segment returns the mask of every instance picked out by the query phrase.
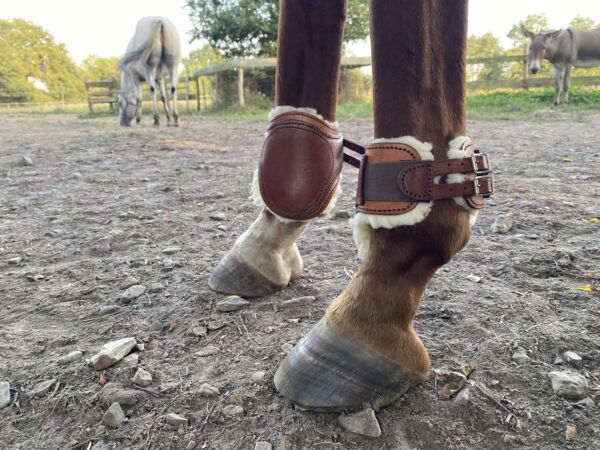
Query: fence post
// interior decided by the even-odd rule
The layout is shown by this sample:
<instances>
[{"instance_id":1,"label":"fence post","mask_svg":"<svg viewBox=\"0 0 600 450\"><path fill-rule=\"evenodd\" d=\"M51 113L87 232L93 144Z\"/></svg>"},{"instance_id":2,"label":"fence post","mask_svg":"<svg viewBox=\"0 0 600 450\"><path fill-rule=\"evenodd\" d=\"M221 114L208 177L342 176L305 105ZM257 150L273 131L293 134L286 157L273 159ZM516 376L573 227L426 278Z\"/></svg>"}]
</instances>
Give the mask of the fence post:
<instances>
[{"instance_id":1,"label":"fence post","mask_svg":"<svg viewBox=\"0 0 600 450\"><path fill-rule=\"evenodd\" d=\"M186 67L186 82L185 86L186 102L186 111L189 115L190 112L189 97L189 79L190 81L189 74L189 69L190 68Z\"/></svg>"},{"instance_id":2,"label":"fence post","mask_svg":"<svg viewBox=\"0 0 600 450\"><path fill-rule=\"evenodd\" d=\"M242 67L238 68L238 94L239 104L242 109L245 105L243 88L244 86L244 70Z\"/></svg>"},{"instance_id":3,"label":"fence post","mask_svg":"<svg viewBox=\"0 0 600 450\"><path fill-rule=\"evenodd\" d=\"M196 102L197 112L199 112L201 111L200 104L200 98L199 79L201 77L197 76L196 76L195 80L196 88Z\"/></svg>"},{"instance_id":4,"label":"fence post","mask_svg":"<svg viewBox=\"0 0 600 450\"><path fill-rule=\"evenodd\" d=\"M524 51L522 65L522 85L523 89L528 89L528 79L527 81L528 76L527 57L527 43L524 47Z\"/></svg>"}]
</instances>

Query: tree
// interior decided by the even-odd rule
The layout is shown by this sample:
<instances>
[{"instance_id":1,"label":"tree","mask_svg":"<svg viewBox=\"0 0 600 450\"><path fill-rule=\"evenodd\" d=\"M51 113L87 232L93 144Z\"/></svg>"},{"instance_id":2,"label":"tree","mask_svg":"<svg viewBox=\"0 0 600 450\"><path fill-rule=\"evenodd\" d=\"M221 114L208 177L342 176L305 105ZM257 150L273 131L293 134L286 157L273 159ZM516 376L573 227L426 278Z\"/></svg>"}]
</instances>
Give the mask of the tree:
<instances>
[{"instance_id":1,"label":"tree","mask_svg":"<svg viewBox=\"0 0 600 450\"><path fill-rule=\"evenodd\" d=\"M523 33L520 26L523 25L530 30L537 33L543 30L548 30L548 22L546 14L533 14L527 16L525 20L518 24L514 24L507 35L513 42L513 48L518 48L522 50L525 46L529 44L529 39Z\"/></svg>"},{"instance_id":2,"label":"tree","mask_svg":"<svg viewBox=\"0 0 600 450\"><path fill-rule=\"evenodd\" d=\"M95 55L90 55L83 60L80 66L82 76L84 80L94 80L119 79L120 77L119 62L119 57L99 57Z\"/></svg>"},{"instance_id":3,"label":"tree","mask_svg":"<svg viewBox=\"0 0 600 450\"><path fill-rule=\"evenodd\" d=\"M192 40L203 39L207 40L212 47L221 51L226 58L258 56L272 56L276 55L277 35L277 25L279 13L279 0L186 0L186 5L193 25ZM349 0L344 40L348 42L364 39L368 34L368 10L367 3L363 0Z\"/></svg>"},{"instance_id":4,"label":"tree","mask_svg":"<svg viewBox=\"0 0 600 450\"><path fill-rule=\"evenodd\" d=\"M591 29L595 27L595 22L592 18L586 17L584 17L578 14L575 18L573 18L569 24L569 28L576 29Z\"/></svg>"},{"instance_id":5,"label":"tree","mask_svg":"<svg viewBox=\"0 0 600 450\"><path fill-rule=\"evenodd\" d=\"M504 50L500 43L499 39L489 32L479 36L473 35L468 37L467 46L467 58L486 57L490 57L499 56L504 54ZM484 64L470 64L468 67L467 76L469 81L480 80L496 80L501 78L502 74L502 65L499 63L486 63Z\"/></svg>"},{"instance_id":6,"label":"tree","mask_svg":"<svg viewBox=\"0 0 600 450\"><path fill-rule=\"evenodd\" d=\"M56 43L51 35L41 27L22 19L16 19L9 21L0 19L0 39L2 54L0 66L0 98L4 101L30 101L48 98L56 100L60 99L79 98L83 97L83 88L78 68L69 56L66 47L62 44Z\"/></svg>"}]
</instances>

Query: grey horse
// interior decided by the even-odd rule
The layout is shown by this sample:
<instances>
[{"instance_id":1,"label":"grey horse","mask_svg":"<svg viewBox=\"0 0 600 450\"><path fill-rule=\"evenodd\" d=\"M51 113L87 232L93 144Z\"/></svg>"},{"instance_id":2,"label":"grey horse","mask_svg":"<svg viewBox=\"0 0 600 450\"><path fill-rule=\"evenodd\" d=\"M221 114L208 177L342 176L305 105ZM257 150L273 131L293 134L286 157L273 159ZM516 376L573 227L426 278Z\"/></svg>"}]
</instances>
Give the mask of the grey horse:
<instances>
[{"instance_id":1,"label":"grey horse","mask_svg":"<svg viewBox=\"0 0 600 450\"><path fill-rule=\"evenodd\" d=\"M156 85L160 86L162 99L166 113L168 125L179 126L179 118L177 106L178 67L181 61L181 51L179 35L174 25L164 17L143 17L137 24L135 33L129 43L125 55L120 59L121 79L121 89L119 97L120 125L129 127L133 118L139 123L141 119L142 103L142 95L141 82L146 81L149 85L152 102L154 121L154 126L159 127L159 118ZM170 91L173 99L173 120L172 124L164 78L167 72L170 78L171 87Z\"/></svg>"},{"instance_id":2,"label":"grey horse","mask_svg":"<svg viewBox=\"0 0 600 450\"><path fill-rule=\"evenodd\" d=\"M600 66L600 29L580 30L572 29L535 33L521 25L522 32L531 40L528 60L529 70L533 75L539 71L542 59L548 60L552 65L555 72L554 79L555 95L553 104L558 105L561 100L561 88L564 95L564 102L568 104L568 95L573 67L580 68L587 68Z\"/></svg>"}]
</instances>

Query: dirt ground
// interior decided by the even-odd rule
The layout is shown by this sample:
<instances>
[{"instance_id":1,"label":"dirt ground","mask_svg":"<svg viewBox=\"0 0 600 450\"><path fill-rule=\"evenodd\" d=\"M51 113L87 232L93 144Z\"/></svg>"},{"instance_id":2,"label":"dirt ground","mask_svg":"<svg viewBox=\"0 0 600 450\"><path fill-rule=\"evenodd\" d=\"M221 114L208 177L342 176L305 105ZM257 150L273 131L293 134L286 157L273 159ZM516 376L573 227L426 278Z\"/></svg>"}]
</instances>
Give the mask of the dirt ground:
<instances>
[{"instance_id":1,"label":"dirt ground","mask_svg":"<svg viewBox=\"0 0 600 450\"><path fill-rule=\"evenodd\" d=\"M381 438L366 438L346 431L338 422L338 415L298 411L274 391L271 377L287 351L318 321L330 300L341 291L358 265L348 219L340 216L353 211L354 169L346 166L343 184L346 195L338 202L338 215L316 219L298 243L307 268L301 278L280 293L251 301L251 306L228 314L214 308L223 297L208 290L207 283L211 270L258 213L248 200L250 182L261 147L265 122L226 121L200 117L185 117L183 129L153 129L147 116L139 127L121 129L116 118L82 119L72 115L0 115L0 381L10 382L11 404L0 410L0 449L253 449L259 440L271 443L274 449L377 449L600 448L600 295L576 287L600 287L600 224L591 219L600 216L600 116L543 111L528 122L469 122L469 134L492 158L498 191L479 218L468 247L438 273L426 291L414 324L429 350L433 369L444 371L477 359L478 368L470 375L470 399L466 405L438 398L439 383L435 376L377 414L382 430ZM145 345L137 363L119 364L98 373L86 361L107 342L132 336ZM589 382L588 407L554 395L547 373L555 370L581 373ZM101 424L106 407L106 383L124 388L133 404L123 407L128 421L116 431ZM340 124L347 137L367 142L373 133L370 119L349 119ZM583 369L554 365L555 358L568 350L583 357ZM512 211L513 228L506 234L491 233L492 223ZM139 366L151 373L154 381L144 389L130 381ZM128 284L145 285L146 293L128 303L121 298ZM185 416L190 426L180 432L164 421L169 412ZM283 300L314 295L316 302L293 308L280 308ZM31 396L35 385L50 379L58 380L47 393ZM517 346L523 347L532 361L519 365L511 359ZM206 398L199 392L203 382L219 388L219 396ZM81 359L62 365L57 360L75 350L84 352ZM226 415L224 406L242 405L243 415ZM208 346L218 347L218 353L203 357L195 354ZM576 426L576 437L566 440L566 427ZM265 371L264 380L253 381L256 371Z\"/></svg>"}]
</instances>

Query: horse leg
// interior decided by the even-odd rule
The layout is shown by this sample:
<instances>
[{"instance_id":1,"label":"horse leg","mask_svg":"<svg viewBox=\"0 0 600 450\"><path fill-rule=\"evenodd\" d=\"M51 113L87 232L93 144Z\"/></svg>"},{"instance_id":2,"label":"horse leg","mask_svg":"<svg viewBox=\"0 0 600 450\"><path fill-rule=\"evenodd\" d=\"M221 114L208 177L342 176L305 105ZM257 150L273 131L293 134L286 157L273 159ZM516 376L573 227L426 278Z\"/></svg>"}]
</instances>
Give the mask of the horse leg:
<instances>
[{"instance_id":1,"label":"horse leg","mask_svg":"<svg viewBox=\"0 0 600 450\"><path fill-rule=\"evenodd\" d=\"M174 118L173 126L177 127L180 126L179 118L177 100L178 102L178 94L177 90L179 73L178 75L177 71L177 64L170 69L170 79L171 87L170 89L173 100L173 120Z\"/></svg>"},{"instance_id":2,"label":"horse leg","mask_svg":"<svg viewBox=\"0 0 600 450\"><path fill-rule=\"evenodd\" d=\"M554 106L558 106L560 102L562 82L562 79L564 71L564 67L553 66L555 72L553 81L555 90L555 94L553 104Z\"/></svg>"},{"instance_id":3,"label":"horse leg","mask_svg":"<svg viewBox=\"0 0 600 450\"><path fill-rule=\"evenodd\" d=\"M145 77L149 87L152 104L154 123L154 127L159 127L160 123L158 108L157 96L156 79L156 67L147 68L146 72Z\"/></svg>"},{"instance_id":4,"label":"horse leg","mask_svg":"<svg viewBox=\"0 0 600 450\"><path fill-rule=\"evenodd\" d=\"M281 0L280 5L276 86L276 107L272 114L274 123L281 112L290 110L299 111L302 120L309 120L334 131L336 126L317 118L318 114L327 121L334 122L344 21L346 9L346 0L332 0L318 3L311 0ZM307 226L309 220L293 220L275 214L266 207L258 187L258 177L255 173L254 202L263 206L259 216L249 229L238 238L233 247L214 270L208 284L215 291L254 297L261 296L283 288L291 281L299 276L303 269L303 262L295 242ZM293 147L299 151L284 164L291 162L287 168L270 175L282 178L282 183L273 190L286 197L295 191L306 192L306 188L295 189L285 184L285 179L295 179L306 173L306 166L294 165L297 158L301 159L313 154L313 145L307 142L304 134L298 133L296 142L283 137L281 151ZM329 203L330 208L333 204L333 198Z\"/></svg>"},{"instance_id":5,"label":"horse leg","mask_svg":"<svg viewBox=\"0 0 600 450\"><path fill-rule=\"evenodd\" d=\"M161 78L159 84L160 84L161 96L161 100L164 106L165 111L167 120L167 125L170 126L171 124L171 115L169 109L169 105L164 78Z\"/></svg>"},{"instance_id":6,"label":"horse leg","mask_svg":"<svg viewBox=\"0 0 600 450\"><path fill-rule=\"evenodd\" d=\"M135 116L136 120L136 124L138 124L141 122L142 106L142 100L143 96L141 84L139 82L136 88L136 112Z\"/></svg>"},{"instance_id":7,"label":"horse leg","mask_svg":"<svg viewBox=\"0 0 600 450\"><path fill-rule=\"evenodd\" d=\"M425 218L416 215L380 216L359 213L354 219L355 240L364 257L358 271L340 295L331 303L322 319L287 356L275 374L275 385L278 391L302 407L315 410L341 410L361 407L366 403L378 407L391 403L412 386L427 378L430 366L429 354L411 324L428 283L438 268L449 261L469 241L471 212L457 204L464 199L434 201L430 211L421 211ZM405 141L427 153L431 146L434 159L447 159L457 141L462 141L466 130L465 107L466 41L467 0L444 2L429 0L371 0L371 34L374 87L375 137L394 141ZM385 154L374 145L372 155Z\"/></svg>"},{"instance_id":8,"label":"horse leg","mask_svg":"<svg viewBox=\"0 0 600 450\"><path fill-rule=\"evenodd\" d=\"M569 99L569 93L571 78L572 70L572 66L568 65L566 65L564 70L563 81L563 93L564 103L568 105Z\"/></svg>"}]
</instances>

